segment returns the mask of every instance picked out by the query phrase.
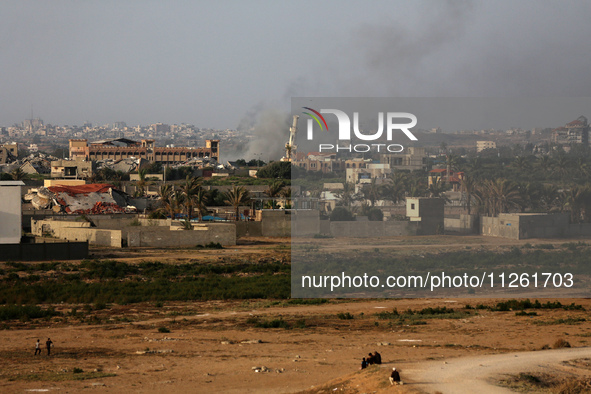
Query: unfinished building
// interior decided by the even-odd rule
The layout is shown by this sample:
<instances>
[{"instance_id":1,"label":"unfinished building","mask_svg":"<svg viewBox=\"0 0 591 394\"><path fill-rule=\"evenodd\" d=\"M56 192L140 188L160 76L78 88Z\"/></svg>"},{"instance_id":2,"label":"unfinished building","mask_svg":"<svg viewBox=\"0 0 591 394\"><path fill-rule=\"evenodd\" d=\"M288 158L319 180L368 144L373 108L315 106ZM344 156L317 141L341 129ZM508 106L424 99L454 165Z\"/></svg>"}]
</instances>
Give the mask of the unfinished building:
<instances>
[{"instance_id":1,"label":"unfinished building","mask_svg":"<svg viewBox=\"0 0 591 394\"><path fill-rule=\"evenodd\" d=\"M179 147L156 147L153 139L143 139L140 142L123 138L106 140L88 143L88 139L69 139L69 151L70 159L77 160L106 160L110 159L115 161L133 157L163 164L175 164L182 163L195 158L208 158L219 162L219 140L206 140L206 146L201 148Z\"/></svg>"}]
</instances>

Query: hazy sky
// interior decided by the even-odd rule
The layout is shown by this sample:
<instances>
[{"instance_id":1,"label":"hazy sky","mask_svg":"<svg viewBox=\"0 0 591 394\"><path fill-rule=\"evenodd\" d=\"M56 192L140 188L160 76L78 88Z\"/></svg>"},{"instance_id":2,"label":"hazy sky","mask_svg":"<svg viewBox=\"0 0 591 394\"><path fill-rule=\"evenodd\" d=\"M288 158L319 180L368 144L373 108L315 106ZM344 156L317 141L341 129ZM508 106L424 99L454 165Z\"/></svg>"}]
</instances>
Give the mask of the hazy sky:
<instances>
[{"instance_id":1,"label":"hazy sky","mask_svg":"<svg viewBox=\"0 0 591 394\"><path fill-rule=\"evenodd\" d=\"M591 96L591 2L578 1L301 1L45 1L7 0L0 2L0 125L7 126L30 117L31 109L48 124L81 124L87 120L96 124L124 121L129 125L154 123L192 123L200 127L235 128L247 113L270 107L289 110L290 96L517 96L522 97Z\"/></svg>"}]
</instances>

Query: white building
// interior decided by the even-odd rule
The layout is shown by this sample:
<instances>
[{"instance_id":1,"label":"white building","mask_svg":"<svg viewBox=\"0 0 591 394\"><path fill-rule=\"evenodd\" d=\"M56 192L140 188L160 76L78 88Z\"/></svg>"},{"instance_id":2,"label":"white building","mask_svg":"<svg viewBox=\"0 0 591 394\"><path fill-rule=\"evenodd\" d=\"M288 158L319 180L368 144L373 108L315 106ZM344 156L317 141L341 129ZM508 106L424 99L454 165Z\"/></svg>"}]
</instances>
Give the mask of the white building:
<instances>
[{"instance_id":1,"label":"white building","mask_svg":"<svg viewBox=\"0 0 591 394\"><path fill-rule=\"evenodd\" d=\"M21 187L25 184L21 181L0 181L0 201L3 201L0 205L0 244L18 244L21 240L22 217L21 196Z\"/></svg>"}]
</instances>

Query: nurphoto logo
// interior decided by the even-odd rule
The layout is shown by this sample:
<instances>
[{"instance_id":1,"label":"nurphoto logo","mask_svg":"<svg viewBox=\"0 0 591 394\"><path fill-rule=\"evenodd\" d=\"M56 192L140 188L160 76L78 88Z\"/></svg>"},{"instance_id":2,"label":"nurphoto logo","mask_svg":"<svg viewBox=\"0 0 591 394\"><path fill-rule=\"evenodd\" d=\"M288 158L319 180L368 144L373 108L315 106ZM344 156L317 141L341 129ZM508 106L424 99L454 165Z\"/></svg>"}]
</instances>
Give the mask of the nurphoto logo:
<instances>
[{"instance_id":1,"label":"nurphoto logo","mask_svg":"<svg viewBox=\"0 0 591 394\"><path fill-rule=\"evenodd\" d=\"M352 132L355 138L362 141L376 141L382 138L385 128L387 141L392 141L394 136L395 132L401 131L412 141L417 141L415 135L409 130L417 125L417 117L413 114L405 112L387 112L384 117L384 112L378 112L378 129L372 134L365 134L360 130L359 121L359 112L353 112L353 127L351 127L351 119L345 112L337 109L322 109L318 111L308 107L302 107L311 112L302 112L310 117L307 122L307 140L314 140L314 121L322 131L329 131L328 125L325 118L322 114L330 114L335 115L338 123L338 141L352 141ZM403 151L404 147L399 144L373 143L371 144L347 144L343 146L333 144L321 143L319 146L319 152L335 150L337 152L342 151L357 152L362 153L372 151L398 153ZM384 118L386 119L386 127L384 127ZM406 122L400 122L400 120L406 120Z\"/></svg>"}]
</instances>

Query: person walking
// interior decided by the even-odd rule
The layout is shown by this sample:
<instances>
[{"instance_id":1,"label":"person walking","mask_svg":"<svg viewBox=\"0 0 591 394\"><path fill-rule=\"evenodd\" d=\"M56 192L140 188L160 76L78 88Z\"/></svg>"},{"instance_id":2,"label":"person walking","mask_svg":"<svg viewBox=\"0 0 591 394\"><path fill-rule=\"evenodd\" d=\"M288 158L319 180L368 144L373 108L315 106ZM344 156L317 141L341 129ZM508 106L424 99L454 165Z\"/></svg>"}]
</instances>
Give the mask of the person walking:
<instances>
[{"instance_id":1,"label":"person walking","mask_svg":"<svg viewBox=\"0 0 591 394\"><path fill-rule=\"evenodd\" d=\"M40 339L37 339L37 342L35 344L35 357L38 353L39 355L41 354L40 343Z\"/></svg>"},{"instance_id":2,"label":"person walking","mask_svg":"<svg viewBox=\"0 0 591 394\"><path fill-rule=\"evenodd\" d=\"M49 337L46 342L47 354L49 356L50 356L51 348L53 343Z\"/></svg>"}]
</instances>

